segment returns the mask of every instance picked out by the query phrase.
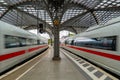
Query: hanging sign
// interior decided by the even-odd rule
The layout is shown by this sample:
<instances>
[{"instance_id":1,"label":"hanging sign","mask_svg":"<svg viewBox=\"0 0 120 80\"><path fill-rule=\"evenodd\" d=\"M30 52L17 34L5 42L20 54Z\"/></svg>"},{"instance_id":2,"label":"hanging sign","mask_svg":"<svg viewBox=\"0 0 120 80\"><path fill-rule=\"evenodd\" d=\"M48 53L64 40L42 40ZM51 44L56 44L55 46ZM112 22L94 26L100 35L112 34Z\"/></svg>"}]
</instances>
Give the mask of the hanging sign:
<instances>
[{"instance_id":1,"label":"hanging sign","mask_svg":"<svg viewBox=\"0 0 120 80\"><path fill-rule=\"evenodd\" d=\"M59 24L59 19L55 18L57 19L54 19L53 24L56 26L60 25Z\"/></svg>"}]
</instances>

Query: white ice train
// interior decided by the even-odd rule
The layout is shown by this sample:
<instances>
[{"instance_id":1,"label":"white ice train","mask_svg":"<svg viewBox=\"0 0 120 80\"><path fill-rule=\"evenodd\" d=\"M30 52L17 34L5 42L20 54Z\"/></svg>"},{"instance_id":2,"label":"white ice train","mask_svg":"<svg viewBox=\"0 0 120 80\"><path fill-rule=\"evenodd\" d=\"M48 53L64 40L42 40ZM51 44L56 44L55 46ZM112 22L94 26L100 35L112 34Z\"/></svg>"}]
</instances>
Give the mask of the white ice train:
<instances>
[{"instance_id":1,"label":"white ice train","mask_svg":"<svg viewBox=\"0 0 120 80\"><path fill-rule=\"evenodd\" d=\"M65 44L67 45L61 46L64 48L70 51L87 59L103 67L120 76L120 17L113 19L109 21L109 22L104 25L95 26L90 28L84 32L76 35L76 36L71 37L65 40Z\"/></svg>"},{"instance_id":2,"label":"white ice train","mask_svg":"<svg viewBox=\"0 0 120 80\"><path fill-rule=\"evenodd\" d=\"M44 40L43 42L43 38L40 38L42 37L36 35L24 30L14 26L1 21L0 22L0 74L1 74L12 67L21 62L31 57L44 50L48 48L48 46L45 42Z\"/></svg>"}]
</instances>

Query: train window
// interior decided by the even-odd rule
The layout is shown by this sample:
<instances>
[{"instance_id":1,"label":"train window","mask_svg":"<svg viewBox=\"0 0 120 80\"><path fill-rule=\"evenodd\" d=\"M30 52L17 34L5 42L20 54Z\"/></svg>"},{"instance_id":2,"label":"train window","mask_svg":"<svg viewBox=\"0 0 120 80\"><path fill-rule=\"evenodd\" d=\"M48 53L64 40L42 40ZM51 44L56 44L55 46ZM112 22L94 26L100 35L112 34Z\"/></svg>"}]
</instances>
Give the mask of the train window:
<instances>
[{"instance_id":1,"label":"train window","mask_svg":"<svg viewBox=\"0 0 120 80\"><path fill-rule=\"evenodd\" d=\"M26 42L26 38L19 37L20 44L21 48L22 46L26 46L27 45Z\"/></svg>"},{"instance_id":2,"label":"train window","mask_svg":"<svg viewBox=\"0 0 120 80\"><path fill-rule=\"evenodd\" d=\"M37 45L38 44L37 40L33 39L29 39L21 37L13 36L9 35L5 35L5 48L21 47L26 46ZM40 41L39 44L42 44Z\"/></svg>"},{"instance_id":3,"label":"train window","mask_svg":"<svg viewBox=\"0 0 120 80\"><path fill-rule=\"evenodd\" d=\"M45 43L43 42L42 40L40 43L41 45Z\"/></svg>"},{"instance_id":4,"label":"train window","mask_svg":"<svg viewBox=\"0 0 120 80\"><path fill-rule=\"evenodd\" d=\"M74 40L72 39L67 39L65 42L65 44L73 45L74 44Z\"/></svg>"},{"instance_id":5,"label":"train window","mask_svg":"<svg viewBox=\"0 0 120 80\"><path fill-rule=\"evenodd\" d=\"M37 45L40 45L41 43L41 41L39 40L37 40Z\"/></svg>"},{"instance_id":6,"label":"train window","mask_svg":"<svg viewBox=\"0 0 120 80\"><path fill-rule=\"evenodd\" d=\"M37 40L34 40L34 45L37 45Z\"/></svg>"},{"instance_id":7,"label":"train window","mask_svg":"<svg viewBox=\"0 0 120 80\"><path fill-rule=\"evenodd\" d=\"M18 41L18 37L7 35L5 35L5 48L9 48L18 47L20 46L20 42Z\"/></svg>"},{"instance_id":8,"label":"train window","mask_svg":"<svg viewBox=\"0 0 120 80\"><path fill-rule=\"evenodd\" d=\"M103 41L103 44L107 49L116 51L116 43L117 37L116 36L112 36L110 37L105 37Z\"/></svg>"},{"instance_id":9,"label":"train window","mask_svg":"<svg viewBox=\"0 0 120 80\"><path fill-rule=\"evenodd\" d=\"M95 48L109 50L116 51L116 38L118 37L114 36L108 36L110 37L106 37L92 38L87 39L89 38L86 39L88 40L78 40L74 42L74 45L79 46L86 47Z\"/></svg>"},{"instance_id":10,"label":"train window","mask_svg":"<svg viewBox=\"0 0 120 80\"><path fill-rule=\"evenodd\" d=\"M27 38L26 43L28 46L33 45L37 45L38 41L37 43L37 40L33 39L28 39Z\"/></svg>"},{"instance_id":11,"label":"train window","mask_svg":"<svg viewBox=\"0 0 120 80\"><path fill-rule=\"evenodd\" d=\"M27 47L28 46L32 45L32 39L27 39L26 42Z\"/></svg>"},{"instance_id":12,"label":"train window","mask_svg":"<svg viewBox=\"0 0 120 80\"><path fill-rule=\"evenodd\" d=\"M31 45L37 45L37 40L33 39L31 39Z\"/></svg>"},{"instance_id":13,"label":"train window","mask_svg":"<svg viewBox=\"0 0 120 80\"><path fill-rule=\"evenodd\" d=\"M74 45L74 40L72 40L71 43L71 45Z\"/></svg>"}]
</instances>

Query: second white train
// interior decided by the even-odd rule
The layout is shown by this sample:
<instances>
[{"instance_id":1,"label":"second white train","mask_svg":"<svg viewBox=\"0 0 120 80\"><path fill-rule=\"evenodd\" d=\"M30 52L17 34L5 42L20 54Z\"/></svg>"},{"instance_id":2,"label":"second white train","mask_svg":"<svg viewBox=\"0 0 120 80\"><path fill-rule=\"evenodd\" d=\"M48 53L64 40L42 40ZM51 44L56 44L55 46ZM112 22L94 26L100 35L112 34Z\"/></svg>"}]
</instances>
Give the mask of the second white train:
<instances>
[{"instance_id":1,"label":"second white train","mask_svg":"<svg viewBox=\"0 0 120 80\"><path fill-rule=\"evenodd\" d=\"M61 46L64 48L70 51L87 59L103 67L120 76L120 17L117 18L110 21L106 24L105 25L101 25L89 28L89 29L82 33L78 34L77 35L72 37L65 40L65 44L67 45Z\"/></svg>"}]
</instances>

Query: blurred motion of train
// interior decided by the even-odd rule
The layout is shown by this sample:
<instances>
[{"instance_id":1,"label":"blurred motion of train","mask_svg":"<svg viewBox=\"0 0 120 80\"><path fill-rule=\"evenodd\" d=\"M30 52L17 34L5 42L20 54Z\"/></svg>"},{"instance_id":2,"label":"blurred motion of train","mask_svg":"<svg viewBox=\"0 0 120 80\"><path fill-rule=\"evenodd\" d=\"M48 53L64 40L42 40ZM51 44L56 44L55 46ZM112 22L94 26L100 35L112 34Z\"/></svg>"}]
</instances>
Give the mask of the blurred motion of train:
<instances>
[{"instance_id":1,"label":"blurred motion of train","mask_svg":"<svg viewBox=\"0 0 120 80\"><path fill-rule=\"evenodd\" d=\"M48 47L47 43L46 43L44 38L40 36L36 35L24 30L14 26L1 21L0 22L0 74L1 74L10 68L23 61L35 55L44 50L48 48Z\"/></svg>"},{"instance_id":2,"label":"blurred motion of train","mask_svg":"<svg viewBox=\"0 0 120 80\"><path fill-rule=\"evenodd\" d=\"M65 45L61 46L61 47L70 51L82 57L87 59L92 62L97 64L97 65L101 66L110 71L118 75L119 77L120 75L120 17L113 19L109 21L109 22L104 25L100 25L92 27L88 29L84 32L76 35L77 36L70 37L68 38L64 41Z\"/></svg>"}]
</instances>

